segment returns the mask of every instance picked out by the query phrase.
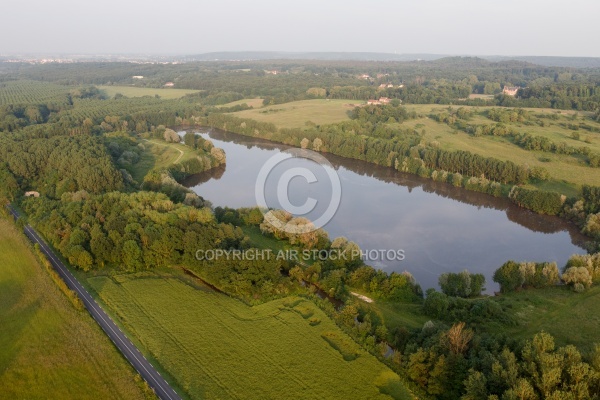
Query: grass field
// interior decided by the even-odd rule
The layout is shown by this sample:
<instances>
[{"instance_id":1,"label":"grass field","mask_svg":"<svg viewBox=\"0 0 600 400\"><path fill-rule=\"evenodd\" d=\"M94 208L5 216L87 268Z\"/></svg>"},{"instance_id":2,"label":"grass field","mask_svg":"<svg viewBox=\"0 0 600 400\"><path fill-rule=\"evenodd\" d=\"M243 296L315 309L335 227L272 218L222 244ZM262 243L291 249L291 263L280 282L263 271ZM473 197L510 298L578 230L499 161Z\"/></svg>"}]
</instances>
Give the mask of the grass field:
<instances>
[{"instance_id":1,"label":"grass field","mask_svg":"<svg viewBox=\"0 0 600 400\"><path fill-rule=\"evenodd\" d=\"M544 331L553 335L559 345L572 344L585 351L590 351L596 343L600 344L600 316L596 312L600 307L600 286L595 286L583 293L576 293L567 287L557 287L544 289L528 290L503 295L495 299L507 305L519 322L519 326L499 328L512 337L523 339L529 338L540 331Z\"/></svg>"},{"instance_id":2,"label":"grass field","mask_svg":"<svg viewBox=\"0 0 600 400\"><path fill-rule=\"evenodd\" d=\"M420 132L425 129L425 141L430 142L437 141L441 148L449 150L466 150L483 156L512 161L519 165L540 166L548 170L552 180L535 185L539 188L558 191L567 195L575 195L582 184L600 185L600 170L587 166L585 161L579 156L564 155L538 151L528 151L512 143L508 138L491 136L475 137L429 118L427 115L439 113L449 107L445 105L406 105L407 111L414 111L423 117L397 124L398 128L413 128ZM354 107L354 102L346 100L306 100L271 106L259 109L241 111L233 115L273 123L280 128L305 127L308 120L318 124L336 123L348 119L348 111ZM507 123L506 125L520 132L526 132L536 136L544 136L556 143L566 142L569 146L578 147L588 146L594 153L600 153L600 133L579 129L580 140L575 140L571 136L574 131L560 124L572 123L571 117L577 112L548 109L526 109L533 118L542 117L548 125L544 127L537 125L526 125L522 123ZM484 116L483 112L492 107L467 107L475 110L475 115L466 123L491 125L496 123ZM591 121L588 117L590 113L578 113L576 122L584 122L591 126L600 127L598 123ZM557 119L543 118L554 114Z\"/></svg>"},{"instance_id":3,"label":"grass field","mask_svg":"<svg viewBox=\"0 0 600 400\"><path fill-rule=\"evenodd\" d=\"M247 104L249 107L253 107L255 109L263 107L263 99L261 98L254 98L250 99L244 99L236 101L219 106L220 107L231 107L239 105Z\"/></svg>"},{"instance_id":4,"label":"grass field","mask_svg":"<svg viewBox=\"0 0 600 400\"><path fill-rule=\"evenodd\" d=\"M398 376L361 348L347 336L319 309L310 301L295 297L273 301L259 306L249 307L236 300L190 283L182 277L145 273L140 275L95 276L88 279L90 285L119 318L124 326L175 379L191 398L215 399L219 398L272 399L290 398L299 399L344 399L411 398Z\"/></svg>"},{"instance_id":5,"label":"grass field","mask_svg":"<svg viewBox=\"0 0 600 400\"><path fill-rule=\"evenodd\" d=\"M233 114L241 118L249 118L264 122L274 123L276 126L284 128L305 127L308 120L318 125L334 123L340 122L349 119L348 112L354 108L354 103L364 103L359 101L341 100L320 100L305 100L270 106L258 109L248 110L241 111Z\"/></svg>"},{"instance_id":6,"label":"grass field","mask_svg":"<svg viewBox=\"0 0 600 400\"><path fill-rule=\"evenodd\" d=\"M382 315L387 327L391 330L395 328L418 329L422 328L425 323L431 319L431 318L422 313L422 306L419 304L409 304L382 300L378 300L373 303L365 304L367 307L371 308L378 314Z\"/></svg>"},{"instance_id":7,"label":"grass field","mask_svg":"<svg viewBox=\"0 0 600 400\"><path fill-rule=\"evenodd\" d=\"M168 143L163 141L151 139L144 139L141 143L144 145L145 149L141 156L139 161L133 165L127 167L128 171L137 182L141 183L146 174L151 170L156 168L158 169L168 167L173 164L191 159L198 156L194 149L179 143Z\"/></svg>"},{"instance_id":8,"label":"grass field","mask_svg":"<svg viewBox=\"0 0 600 400\"><path fill-rule=\"evenodd\" d=\"M537 151L528 151L510 142L508 138L489 136L475 137L461 131L457 131L446 124L437 122L429 118L425 117L420 119L406 121L402 126L426 131L425 139L430 142L435 141L439 142L441 148L452 150L465 150L485 156L512 161L520 165L539 166L546 168L550 174L552 181L541 185L552 186L552 190L557 190L568 195L576 194L576 187L585 184L600 185L600 173L598 169L587 166L584 161L577 157ZM536 125L527 126L521 123L507 123L506 125L515 129L520 132L526 132L536 136L544 136L556 143L565 142L570 146L579 147L588 146L593 152L600 153L600 134L583 130L577 131L581 134L581 139L588 138L591 143L587 143L582 140L574 140L571 136L573 131L558 124L571 122L570 116L576 112L561 111L545 109L527 109L529 114L535 115L554 114L558 115L558 119L551 121L549 126L543 127ZM406 105L407 109L425 115L442 111L448 106L432 105ZM496 123L477 113L468 123L473 124L494 124ZM592 126L600 127L598 123L585 119L586 123ZM486 110L486 107L474 108L480 113ZM544 158L549 159L548 163L539 160ZM578 121L583 121L580 114Z\"/></svg>"},{"instance_id":9,"label":"grass field","mask_svg":"<svg viewBox=\"0 0 600 400\"><path fill-rule=\"evenodd\" d=\"M98 88L104 92L107 96L112 98L118 93L119 93L127 97L137 97L150 96L154 97L156 95L163 99L178 99L188 94L197 92L197 90L185 89L161 88L147 88L128 86L98 86Z\"/></svg>"},{"instance_id":10,"label":"grass field","mask_svg":"<svg viewBox=\"0 0 600 400\"><path fill-rule=\"evenodd\" d=\"M8 221L0 218L0 398L13 399L91 399L106 398L143 399L144 395L139 378L88 314L83 311L77 311L32 254L24 239Z\"/></svg>"}]
</instances>

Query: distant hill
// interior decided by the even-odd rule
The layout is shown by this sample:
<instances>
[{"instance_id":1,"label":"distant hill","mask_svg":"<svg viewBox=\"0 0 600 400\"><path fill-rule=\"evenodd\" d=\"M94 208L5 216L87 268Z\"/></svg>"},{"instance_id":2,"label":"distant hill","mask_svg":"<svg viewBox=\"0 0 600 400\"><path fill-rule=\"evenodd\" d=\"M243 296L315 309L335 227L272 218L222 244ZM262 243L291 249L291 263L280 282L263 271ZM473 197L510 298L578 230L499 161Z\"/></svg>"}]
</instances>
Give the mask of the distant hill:
<instances>
[{"instance_id":1,"label":"distant hill","mask_svg":"<svg viewBox=\"0 0 600 400\"><path fill-rule=\"evenodd\" d=\"M481 57L493 61L500 61L513 60L526 62L543 66L554 67L588 68L600 68L600 58L594 57L568 57L546 56L516 56L512 57L508 56L483 56Z\"/></svg>"},{"instance_id":2,"label":"distant hill","mask_svg":"<svg viewBox=\"0 0 600 400\"><path fill-rule=\"evenodd\" d=\"M548 56L510 56L492 55L488 56L461 54L437 54L415 53L404 54L373 52L297 52L275 51L236 51L232 52L215 52L187 55L129 54L90 54L86 55L68 54L53 55L47 54L11 55L13 56L0 55L0 63L9 59L26 61L46 59L60 59L78 62L183 62L208 61L248 61L291 60L344 61L393 61L398 62L435 61L443 59L443 64L464 63L466 58L469 63L483 65L484 60L491 62L519 62L525 64L549 67L584 68L600 68L600 57L570 57Z\"/></svg>"},{"instance_id":3,"label":"distant hill","mask_svg":"<svg viewBox=\"0 0 600 400\"><path fill-rule=\"evenodd\" d=\"M343 60L372 61L407 61L424 60L429 61L447 57L446 55L428 54L400 54L386 53L364 52L288 52L266 51L247 51L243 52L216 52L185 56L181 58L186 61L207 61L222 60L220 61L259 60L293 59L300 60L326 60L330 61Z\"/></svg>"},{"instance_id":4,"label":"distant hill","mask_svg":"<svg viewBox=\"0 0 600 400\"><path fill-rule=\"evenodd\" d=\"M183 61L210 61L219 60L223 61L274 60L293 60L324 60L333 61L344 60L367 61L414 61L418 60L433 61L444 58L460 56L473 57L468 55L416 54L403 54L368 52L290 52L268 51L245 51L243 52L215 52L179 57ZM513 60L538 65L552 67L591 68L600 68L600 58L590 57L565 57L543 56L476 56L480 59L484 59L493 62L509 61Z\"/></svg>"}]
</instances>

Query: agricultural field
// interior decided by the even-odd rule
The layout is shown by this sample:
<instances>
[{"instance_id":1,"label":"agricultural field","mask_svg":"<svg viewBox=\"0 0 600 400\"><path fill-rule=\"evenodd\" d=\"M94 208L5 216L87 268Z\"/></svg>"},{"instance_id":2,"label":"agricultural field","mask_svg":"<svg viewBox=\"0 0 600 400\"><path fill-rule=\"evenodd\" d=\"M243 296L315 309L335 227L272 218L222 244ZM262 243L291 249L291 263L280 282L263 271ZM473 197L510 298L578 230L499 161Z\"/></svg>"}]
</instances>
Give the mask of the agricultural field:
<instances>
[{"instance_id":1,"label":"agricultural field","mask_svg":"<svg viewBox=\"0 0 600 400\"><path fill-rule=\"evenodd\" d=\"M253 98L251 99L244 99L236 101L219 106L220 107L234 107L234 106L246 104L246 105L255 109L263 107L263 99L261 98Z\"/></svg>"},{"instance_id":2,"label":"agricultural field","mask_svg":"<svg viewBox=\"0 0 600 400\"><path fill-rule=\"evenodd\" d=\"M165 88L147 88L128 86L98 86L98 88L105 93L105 95L111 98L119 93L127 97L138 97L151 96L153 97L157 95L162 99L178 99L188 94L199 92L196 90Z\"/></svg>"},{"instance_id":3,"label":"agricultural field","mask_svg":"<svg viewBox=\"0 0 600 400\"><path fill-rule=\"evenodd\" d=\"M327 316L310 301L297 297L290 297L251 307L225 295L215 292L184 276L145 272L131 275L101 276L88 277L88 283L98 296L119 319L125 328L171 375L190 398L242 398L246 399L317 398L382 398L408 399L412 397L402 384L399 377L374 357L363 350L337 327Z\"/></svg>"},{"instance_id":4,"label":"agricultural field","mask_svg":"<svg viewBox=\"0 0 600 400\"><path fill-rule=\"evenodd\" d=\"M65 399L70 398L85 399L108 398L141 399L145 397L140 378L120 355L109 340L86 312L77 311L33 255L25 241L13 225L4 219L0 220L0 397L10 399Z\"/></svg>"},{"instance_id":5,"label":"agricultural field","mask_svg":"<svg viewBox=\"0 0 600 400\"><path fill-rule=\"evenodd\" d=\"M270 122L281 128L298 128L305 127L308 121L318 125L328 124L341 122L349 119L348 112L352 110L357 104L362 104L362 101L340 100L327 100L320 99L316 100L306 100L274 105L258 109L240 111L234 114L236 117L254 119L263 122Z\"/></svg>"},{"instance_id":6,"label":"agricultural field","mask_svg":"<svg viewBox=\"0 0 600 400\"><path fill-rule=\"evenodd\" d=\"M68 103L68 95L72 87L58 85L53 83L23 80L13 81L0 82L0 106L13 104L14 105L38 104L47 103L55 103L61 105Z\"/></svg>"}]
</instances>

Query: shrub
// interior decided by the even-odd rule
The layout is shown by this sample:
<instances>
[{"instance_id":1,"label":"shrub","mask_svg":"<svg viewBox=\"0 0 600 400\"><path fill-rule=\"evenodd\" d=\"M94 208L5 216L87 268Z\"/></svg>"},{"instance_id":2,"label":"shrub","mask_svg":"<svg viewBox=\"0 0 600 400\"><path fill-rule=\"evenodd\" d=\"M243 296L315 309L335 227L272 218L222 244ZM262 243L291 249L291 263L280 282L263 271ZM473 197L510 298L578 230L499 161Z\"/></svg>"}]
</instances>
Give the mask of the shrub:
<instances>
[{"instance_id":1,"label":"shrub","mask_svg":"<svg viewBox=\"0 0 600 400\"><path fill-rule=\"evenodd\" d=\"M591 255L587 254L583 255L576 254L570 257L564 269L564 272L572 268L580 267L585 268L588 272L593 282L597 282L600 281L600 253L595 253L597 254Z\"/></svg>"},{"instance_id":2,"label":"shrub","mask_svg":"<svg viewBox=\"0 0 600 400\"><path fill-rule=\"evenodd\" d=\"M520 270L520 265L513 261L508 261L499 268L495 272L493 276L493 281L499 284L501 292L505 293L513 291L521 287L522 283L522 276Z\"/></svg>"},{"instance_id":3,"label":"shrub","mask_svg":"<svg viewBox=\"0 0 600 400\"><path fill-rule=\"evenodd\" d=\"M575 292L580 293L584 291L585 291L585 287L580 283L575 283L573 288Z\"/></svg>"},{"instance_id":4,"label":"shrub","mask_svg":"<svg viewBox=\"0 0 600 400\"><path fill-rule=\"evenodd\" d=\"M576 285L580 285L586 288L592 285L592 278L588 271L585 267L571 267L564 272L562 278L565 283L569 285L573 285L576 291L581 287Z\"/></svg>"},{"instance_id":5,"label":"shrub","mask_svg":"<svg viewBox=\"0 0 600 400\"><path fill-rule=\"evenodd\" d=\"M427 295L423 304L423 310L426 315L439 319L448 312L449 304L448 298L446 294L435 291L435 289L431 289L427 291Z\"/></svg>"}]
</instances>

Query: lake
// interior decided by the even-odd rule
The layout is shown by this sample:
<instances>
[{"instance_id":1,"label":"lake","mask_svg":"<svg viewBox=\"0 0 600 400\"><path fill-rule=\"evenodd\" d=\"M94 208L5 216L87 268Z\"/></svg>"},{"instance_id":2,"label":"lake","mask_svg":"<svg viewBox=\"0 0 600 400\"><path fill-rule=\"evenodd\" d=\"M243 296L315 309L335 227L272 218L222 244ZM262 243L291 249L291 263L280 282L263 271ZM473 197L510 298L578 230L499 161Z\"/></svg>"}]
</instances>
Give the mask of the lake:
<instances>
[{"instance_id":1,"label":"lake","mask_svg":"<svg viewBox=\"0 0 600 400\"><path fill-rule=\"evenodd\" d=\"M357 243L362 250L403 251L404 257L374 257L368 264L386 271L410 271L424 289L438 286L438 276L445 272L458 272L464 270L485 275L487 292L495 291L498 287L492 280L493 272L507 260L524 261L556 261L561 269L573 253L586 253L583 248L586 239L575 226L555 217L539 215L516 206L507 199L499 199L483 194L469 191L361 161L324 154L341 181L341 200L336 213L324 227L332 239L341 235ZM212 129L198 132L226 151L227 165L190 177L183 183L216 206L251 207L256 205L255 188L259 172L265 163L274 156L293 147ZM333 190L327 179L328 167L324 167L313 161L295 157L280 163L269 173L264 186L264 195L269 207L281 208L280 195L277 190L279 180L291 168L308 169L317 178L317 182L309 184L306 179L297 176L289 181L287 192L289 202L294 206L300 206L313 197L318 205L306 216L312 220L324 213Z\"/></svg>"}]
</instances>

